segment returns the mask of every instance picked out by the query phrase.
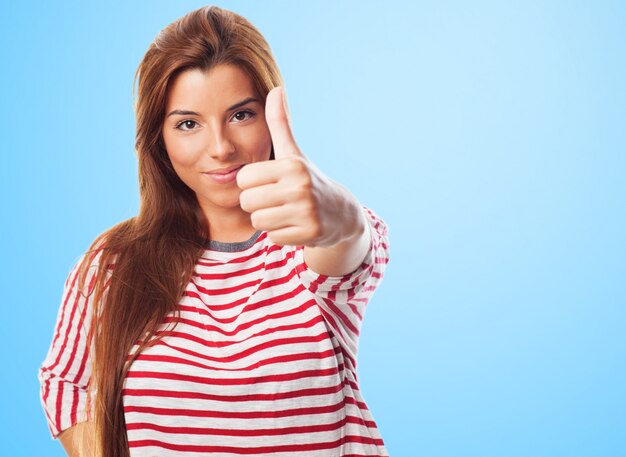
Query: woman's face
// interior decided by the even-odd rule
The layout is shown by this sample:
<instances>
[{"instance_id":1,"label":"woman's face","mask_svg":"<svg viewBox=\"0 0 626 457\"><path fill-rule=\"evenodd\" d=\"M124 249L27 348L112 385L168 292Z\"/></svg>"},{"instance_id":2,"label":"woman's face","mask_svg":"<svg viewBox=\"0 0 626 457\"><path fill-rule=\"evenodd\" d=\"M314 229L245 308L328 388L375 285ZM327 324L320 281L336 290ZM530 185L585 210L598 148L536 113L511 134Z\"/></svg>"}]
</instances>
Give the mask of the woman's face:
<instances>
[{"instance_id":1,"label":"woman's face","mask_svg":"<svg viewBox=\"0 0 626 457\"><path fill-rule=\"evenodd\" d=\"M177 174L185 184L195 192L201 206L207 215L222 209L239 207L239 196L241 192L234 179L215 177L207 173L220 169L228 169L259 161L269 160L271 149L271 137L265 120L264 101L259 98L248 75L237 66L221 64L206 72L196 69L183 71L172 82L167 96L166 111L162 133L168 155Z\"/></svg>"}]
</instances>

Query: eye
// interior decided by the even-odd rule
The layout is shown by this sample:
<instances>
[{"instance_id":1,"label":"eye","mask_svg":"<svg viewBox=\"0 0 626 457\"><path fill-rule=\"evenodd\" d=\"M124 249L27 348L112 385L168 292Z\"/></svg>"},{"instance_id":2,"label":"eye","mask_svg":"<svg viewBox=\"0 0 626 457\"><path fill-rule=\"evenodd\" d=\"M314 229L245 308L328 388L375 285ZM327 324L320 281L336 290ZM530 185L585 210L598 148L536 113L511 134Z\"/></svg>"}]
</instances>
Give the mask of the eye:
<instances>
[{"instance_id":1,"label":"eye","mask_svg":"<svg viewBox=\"0 0 626 457\"><path fill-rule=\"evenodd\" d=\"M177 124L175 128L180 130L187 131L192 130L195 125L197 125L196 121L190 120L183 120ZM185 128L181 128L182 126L187 127Z\"/></svg>"},{"instance_id":2,"label":"eye","mask_svg":"<svg viewBox=\"0 0 626 457\"><path fill-rule=\"evenodd\" d=\"M238 112L233 115L233 118L240 122L250 119L256 115L253 111L247 110L243 110Z\"/></svg>"}]
</instances>

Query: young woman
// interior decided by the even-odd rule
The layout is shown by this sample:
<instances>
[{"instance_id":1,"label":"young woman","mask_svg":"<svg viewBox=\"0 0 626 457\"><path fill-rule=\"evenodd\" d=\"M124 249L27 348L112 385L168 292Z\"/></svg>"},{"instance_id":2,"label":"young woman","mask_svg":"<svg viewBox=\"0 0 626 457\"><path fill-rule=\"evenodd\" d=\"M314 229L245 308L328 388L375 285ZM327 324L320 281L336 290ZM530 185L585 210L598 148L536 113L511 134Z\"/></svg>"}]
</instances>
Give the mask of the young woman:
<instances>
[{"instance_id":1,"label":"young woman","mask_svg":"<svg viewBox=\"0 0 626 457\"><path fill-rule=\"evenodd\" d=\"M58 437L69 455L128 456L381 456L388 455L375 422L359 390L356 369L359 330L368 301L382 279L389 258L388 227L373 211L359 203L345 188L322 174L298 147L291 133L283 83L269 45L255 27L241 16L216 7L202 7L166 27L150 46L138 69L136 150L139 162L140 214L103 232L71 270L66 282L51 346L39 373L42 402L53 438Z\"/></svg>"}]
</instances>

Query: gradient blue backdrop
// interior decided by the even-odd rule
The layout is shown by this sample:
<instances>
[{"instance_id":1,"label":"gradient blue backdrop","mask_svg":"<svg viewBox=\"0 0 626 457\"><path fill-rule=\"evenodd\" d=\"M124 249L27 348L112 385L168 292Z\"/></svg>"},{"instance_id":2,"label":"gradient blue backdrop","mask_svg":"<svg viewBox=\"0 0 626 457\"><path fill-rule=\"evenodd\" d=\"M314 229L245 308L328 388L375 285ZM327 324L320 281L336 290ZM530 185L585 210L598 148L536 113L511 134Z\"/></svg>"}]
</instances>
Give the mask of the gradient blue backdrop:
<instances>
[{"instance_id":1,"label":"gradient blue backdrop","mask_svg":"<svg viewBox=\"0 0 626 457\"><path fill-rule=\"evenodd\" d=\"M626 456L626 87L626 5L618 1L336 2L222 2L218 4L246 16L260 29L271 45L285 79L297 142L317 166L385 219L390 229L391 259L383 282L369 305L361 333L359 367L361 387L391 456ZM60 444L51 440L39 400L37 372L50 343L64 281L71 265L99 233L138 212L137 170L133 147L132 79L140 59L159 30L183 14L204 4L196 1L60 2L2 2L0 9L1 95L0 128L2 205L1 274L4 315L1 336L2 456L64 456Z\"/></svg>"}]
</instances>

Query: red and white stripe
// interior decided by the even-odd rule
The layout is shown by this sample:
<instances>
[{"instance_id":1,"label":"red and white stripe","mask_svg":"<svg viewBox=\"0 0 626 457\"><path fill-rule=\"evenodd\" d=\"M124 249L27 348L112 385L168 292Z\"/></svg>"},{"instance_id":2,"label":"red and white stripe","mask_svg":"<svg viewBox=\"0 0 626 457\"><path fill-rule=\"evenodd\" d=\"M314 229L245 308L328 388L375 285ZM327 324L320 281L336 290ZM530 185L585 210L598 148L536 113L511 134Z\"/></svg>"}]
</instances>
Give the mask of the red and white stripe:
<instances>
[{"instance_id":1,"label":"red and white stripe","mask_svg":"<svg viewBox=\"0 0 626 457\"><path fill-rule=\"evenodd\" d=\"M353 273L340 277L319 276L304 263L302 246L279 246L271 243L265 231L248 247L235 253L207 249L196 265L193 277L179 303L181 321L174 327L171 316L166 316L159 330L162 340L142 352L131 366L124 383L123 400L131 456L230 456L239 455L300 457L353 456L388 456L376 424L359 390L356 371L359 334L366 306L381 280L389 257L387 225L370 209L363 207L368 217L372 238L371 248L361 266ZM42 401L52 436L56 438L61 431L87 418L86 391L90 370L85 331L89 323L89 299L77 293L75 265L66 282L52 345L40 371Z\"/></svg>"}]
</instances>

